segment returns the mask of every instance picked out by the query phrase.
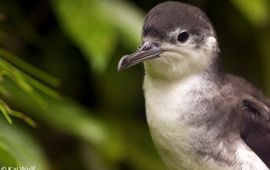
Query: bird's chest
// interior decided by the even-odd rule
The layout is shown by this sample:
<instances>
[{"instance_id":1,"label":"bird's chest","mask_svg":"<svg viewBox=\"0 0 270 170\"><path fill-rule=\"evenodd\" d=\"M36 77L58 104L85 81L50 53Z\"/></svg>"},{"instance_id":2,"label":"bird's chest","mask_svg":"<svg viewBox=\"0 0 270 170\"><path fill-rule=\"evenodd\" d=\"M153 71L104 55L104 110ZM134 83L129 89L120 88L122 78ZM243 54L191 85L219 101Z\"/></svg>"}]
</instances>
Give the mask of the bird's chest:
<instances>
[{"instance_id":1,"label":"bird's chest","mask_svg":"<svg viewBox=\"0 0 270 170\"><path fill-rule=\"evenodd\" d=\"M214 106L210 106L214 97L215 89L210 87L211 85L207 84L204 80L198 79L194 79L177 82L168 83L158 82L151 81L146 78L144 84L144 91L146 107L147 117L147 121L151 128L155 128L160 129L167 131L178 133L181 128L187 128L188 124L192 124L192 122L196 122L196 120L201 118L210 112Z\"/></svg>"},{"instance_id":2,"label":"bird's chest","mask_svg":"<svg viewBox=\"0 0 270 170\"><path fill-rule=\"evenodd\" d=\"M147 120L150 126L154 128L164 128L169 130L172 132L177 126L177 131L182 124L185 124L185 120L190 118L194 115L196 111L194 109L198 99L192 96L194 95L189 93L189 91L184 91L180 86L176 87L171 86L167 88L166 87L154 88L145 91L145 102L146 106Z\"/></svg>"},{"instance_id":3,"label":"bird's chest","mask_svg":"<svg viewBox=\"0 0 270 170\"><path fill-rule=\"evenodd\" d=\"M193 169L202 168L198 165L194 164L196 158L192 156L192 146L190 145L192 136L201 136L204 127L193 126L192 123L197 122L196 119L201 119L209 110L209 101L212 99L211 95L202 95L208 90L202 88L209 88L206 83L199 79L193 79L183 82L167 83L149 81L146 77L144 84L144 88L146 107L147 119L151 132L152 137L165 163L170 166L175 166L170 168L175 170L189 168L190 170L190 164L185 164L192 161L194 165Z\"/></svg>"}]
</instances>

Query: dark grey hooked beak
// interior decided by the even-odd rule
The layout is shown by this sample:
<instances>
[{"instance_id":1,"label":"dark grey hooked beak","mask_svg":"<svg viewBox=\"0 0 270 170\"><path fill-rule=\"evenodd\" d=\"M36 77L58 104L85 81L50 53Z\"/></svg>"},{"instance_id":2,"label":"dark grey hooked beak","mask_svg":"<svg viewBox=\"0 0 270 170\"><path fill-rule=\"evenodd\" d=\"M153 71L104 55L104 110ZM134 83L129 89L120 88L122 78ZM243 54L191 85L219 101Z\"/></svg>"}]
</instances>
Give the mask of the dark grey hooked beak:
<instances>
[{"instance_id":1,"label":"dark grey hooked beak","mask_svg":"<svg viewBox=\"0 0 270 170\"><path fill-rule=\"evenodd\" d=\"M137 51L131 54L123 56L120 60L118 64L118 71L120 71L147 60L153 59L159 57L159 56L162 52L163 51L158 44L152 43L146 41Z\"/></svg>"}]
</instances>

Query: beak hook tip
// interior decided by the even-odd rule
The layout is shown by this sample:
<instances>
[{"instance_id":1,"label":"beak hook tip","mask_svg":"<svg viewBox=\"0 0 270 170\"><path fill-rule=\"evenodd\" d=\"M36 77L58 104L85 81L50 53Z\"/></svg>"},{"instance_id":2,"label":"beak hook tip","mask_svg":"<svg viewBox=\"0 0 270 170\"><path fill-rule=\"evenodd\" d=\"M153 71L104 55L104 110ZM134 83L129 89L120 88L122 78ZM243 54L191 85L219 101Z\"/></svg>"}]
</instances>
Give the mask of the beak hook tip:
<instances>
[{"instance_id":1,"label":"beak hook tip","mask_svg":"<svg viewBox=\"0 0 270 170\"><path fill-rule=\"evenodd\" d=\"M119 72L123 70L124 68L125 70L125 68L124 64L123 64L126 59L126 56L123 56L118 63L117 69Z\"/></svg>"}]
</instances>

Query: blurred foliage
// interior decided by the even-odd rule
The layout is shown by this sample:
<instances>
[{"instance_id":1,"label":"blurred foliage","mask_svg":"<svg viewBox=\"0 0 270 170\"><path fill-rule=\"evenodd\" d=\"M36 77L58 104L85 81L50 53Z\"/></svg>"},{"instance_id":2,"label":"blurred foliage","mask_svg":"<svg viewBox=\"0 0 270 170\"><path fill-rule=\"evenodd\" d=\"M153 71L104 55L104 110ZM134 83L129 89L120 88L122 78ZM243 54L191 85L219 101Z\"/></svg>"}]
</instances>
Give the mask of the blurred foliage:
<instances>
[{"instance_id":1,"label":"blurred foliage","mask_svg":"<svg viewBox=\"0 0 270 170\"><path fill-rule=\"evenodd\" d=\"M63 28L72 39L85 54L92 67L96 71L103 71L110 60L111 55L114 51L116 47L118 38L120 36L125 37L125 42L130 42L129 45L132 46L139 41L139 33L142 23L142 12L132 6L131 4L124 1L98 0L80 0L74 1L60 0L58 1L52 1L55 8L55 10Z\"/></svg>"},{"instance_id":2,"label":"blurred foliage","mask_svg":"<svg viewBox=\"0 0 270 170\"><path fill-rule=\"evenodd\" d=\"M248 3L244 0L231 0L232 3L238 8L240 12L242 12L245 17L255 26L264 26L267 24L269 24L269 4L268 0L261 0L251 1Z\"/></svg>"},{"instance_id":3,"label":"blurred foliage","mask_svg":"<svg viewBox=\"0 0 270 170\"><path fill-rule=\"evenodd\" d=\"M0 110L2 114L0 118L0 166L35 166L39 170L59 169L120 170L165 170L154 147L145 121L144 102L141 86L143 78L143 71L141 65L124 72L118 73L116 68L119 58L126 53L132 52L140 43L140 31L143 20L143 14L161 1L109 0L52 0L28 1L10 0L0 0ZM249 1L237 0L225 1L205 0L199 1L191 0L186 2L199 6L208 14L217 32L222 52L221 56L226 70L245 77L270 95L270 10L270 2L266 0ZM12 120L10 116L20 117ZM34 128L28 124L38 125ZM7 123L13 121L13 124Z\"/></svg>"},{"instance_id":4,"label":"blurred foliage","mask_svg":"<svg viewBox=\"0 0 270 170\"><path fill-rule=\"evenodd\" d=\"M12 58L17 60L16 58L6 51L2 49L0 49L0 54L1 58L0 63L0 77L2 82L5 81L6 77L13 81L16 85L26 92L26 93L30 95L28 96L34 98L36 102L37 102L41 105L39 106L44 106L44 102L39 96L34 89L35 88L36 88L54 96L58 96L56 93L37 81L22 72L8 62L2 59L7 58ZM18 117L23 119L27 122L33 126L35 126L35 122L33 122L30 118L19 112L13 110L2 100L0 100L0 109L3 114L9 123L13 123L12 122L10 115ZM10 94L8 90L3 86L0 87L0 92L2 95L9 96Z\"/></svg>"},{"instance_id":5,"label":"blurred foliage","mask_svg":"<svg viewBox=\"0 0 270 170\"><path fill-rule=\"evenodd\" d=\"M0 132L1 130L0 139L0 166L24 166L31 167L35 165L36 169L43 170L49 169L46 158L45 157L40 146L33 138L30 133L26 131L21 127L20 126L7 124L5 121L1 120L0 123Z\"/></svg>"}]
</instances>

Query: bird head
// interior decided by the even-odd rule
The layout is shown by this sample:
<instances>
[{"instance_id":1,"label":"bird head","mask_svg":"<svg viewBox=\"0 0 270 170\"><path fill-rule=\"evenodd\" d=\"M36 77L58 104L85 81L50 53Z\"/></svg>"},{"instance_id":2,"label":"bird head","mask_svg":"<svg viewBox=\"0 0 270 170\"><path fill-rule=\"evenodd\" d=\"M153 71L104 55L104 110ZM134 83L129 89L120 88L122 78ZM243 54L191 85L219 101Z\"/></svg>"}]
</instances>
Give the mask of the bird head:
<instances>
[{"instance_id":1,"label":"bird head","mask_svg":"<svg viewBox=\"0 0 270 170\"><path fill-rule=\"evenodd\" d=\"M190 5L178 2L168 1L169 2L162 3L151 9L145 18L142 33L142 43L140 47L137 51L131 54L123 56L119 62L118 66L118 70L123 70L139 63L144 62L146 73L150 76L166 79L173 79L195 73L209 68L215 60L219 51L218 44L215 32L210 22L205 13L198 8Z\"/></svg>"}]
</instances>

